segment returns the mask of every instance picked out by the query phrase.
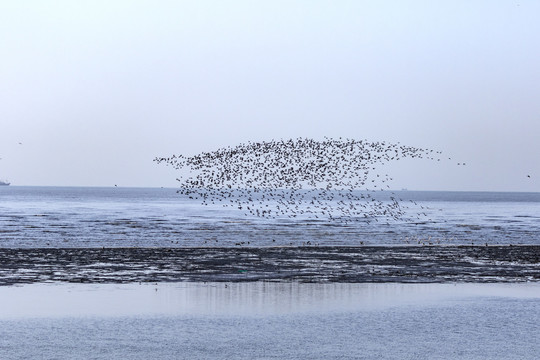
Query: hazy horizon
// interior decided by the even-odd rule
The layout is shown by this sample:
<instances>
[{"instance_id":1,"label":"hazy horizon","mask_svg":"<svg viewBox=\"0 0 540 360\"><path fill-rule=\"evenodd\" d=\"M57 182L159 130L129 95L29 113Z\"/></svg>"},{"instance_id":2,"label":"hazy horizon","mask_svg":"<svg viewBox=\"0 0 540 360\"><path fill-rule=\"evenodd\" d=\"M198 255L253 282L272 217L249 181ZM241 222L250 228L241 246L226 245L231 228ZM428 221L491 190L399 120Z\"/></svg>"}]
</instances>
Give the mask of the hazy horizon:
<instances>
[{"instance_id":1,"label":"hazy horizon","mask_svg":"<svg viewBox=\"0 0 540 360\"><path fill-rule=\"evenodd\" d=\"M274 139L340 137L397 143L442 151L446 161L406 160L379 167L394 178L391 188L412 190L540 192L540 142L536 139L540 131L540 76L539 21L540 2L532 1L337 1L221 1L175 2L125 1L80 3L63 0L55 2L5 2L0 4L1 78L0 177L16 185L154 187L178 187L176 170L153 162L153 158L175 154L191 155L241 143Z\"/></svg>"},{"instance_id":2,"label":"hazy horizon","mask_svg":"<svg viewBox=\"0 0 540 360\"><path fill-rule=\"evenodd\" d=\"M11 184L10 187L21 188L86 188L90 189L93 188L108 189L106 188L115 189L157 189L178 190L181 186L139 186L97 185L24 185ZM417 192L450 193L454 192L459 193L532 193L536 194L540 193L539 191L515 191L509 190L505 191L497 190L453 190L435 189L429 190L410 188L391 188L389 189L377 191L389 193L396 192ZM365 192L371 192L374 190L370 189L359 188L354 191Z\"/></svg>"}]
</instances>

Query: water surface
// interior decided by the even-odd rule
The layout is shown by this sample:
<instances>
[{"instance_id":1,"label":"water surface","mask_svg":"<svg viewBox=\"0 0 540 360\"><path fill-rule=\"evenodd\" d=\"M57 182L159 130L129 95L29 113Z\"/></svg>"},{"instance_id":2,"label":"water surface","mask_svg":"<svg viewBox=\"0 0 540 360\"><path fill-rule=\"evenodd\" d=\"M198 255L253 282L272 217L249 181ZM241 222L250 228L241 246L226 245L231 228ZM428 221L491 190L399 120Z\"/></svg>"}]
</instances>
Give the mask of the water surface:
<instances>
[{"instance_id":1,"label":"water surface","mask_svg":"<svg viewBox=\"0 0 540 360\"><path fill-rule=\"evenodd\" d=\"M320 219L294 218L283 217L274 219L257 218L237 209L217 205L204 207L197 201L178 195L175 189L135 188L16 187L0 187L0 247L174 247L310 245L327 245L478 244L540 244L540 193L444 192L400 191L395 194L408 209L408 221L390 221L384 218L367 220L361 219L346 223ZM391 193L381 192L377 196L384 201Z\"/></svg>"},{"instance_id":2,"label":"water surface","mask_svg":"<svg viewBox=\"0 0 540 360\"><path fill-rule=\"evenodd\" d=\"M537 316L540 312L540 288L538 284L390 284L208 283L102 285L73 285L43 284L0 288L0 298L4 306L0 310L0 348L4 359L44 358L99 359L121 358L140 359L214 358L221 359L482 359L536 359L539 351Z\"/></svg>"}]
</instances>

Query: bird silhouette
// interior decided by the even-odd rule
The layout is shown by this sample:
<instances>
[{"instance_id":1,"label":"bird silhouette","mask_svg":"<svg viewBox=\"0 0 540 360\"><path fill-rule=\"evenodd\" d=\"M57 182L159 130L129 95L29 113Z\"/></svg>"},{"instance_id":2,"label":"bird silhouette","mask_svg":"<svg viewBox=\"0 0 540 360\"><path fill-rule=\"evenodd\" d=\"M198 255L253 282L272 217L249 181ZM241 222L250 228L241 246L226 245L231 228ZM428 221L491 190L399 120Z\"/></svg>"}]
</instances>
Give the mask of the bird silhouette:
<instances>
[{"instance_id":1,"label":"bird silhouette","mask_svg":"<svg viewBox=\"0 0 540 360\"><path fill-rule=\"evenodd\" d=\"M221 203L225 207L234 207L248 215L265 218L274 218L278 217L314 219L325 218L335 221L367 221L380 218L398 220L404 217L407 208L391 191L390 198L382 200L369 192L390 191L390 182L394 179L385 173L373 173L379 165L406 158L424 159L440 161L442 152L434 150L384 142L372 142L365 140L325 138L321 141L303 138L242 143L234 147L227 147L190 156L176 155L153 159L158 163L165 163L177 169L187 169L188 176L177 179L181 184L178 193L193 199L202 199L201 205ZM418 216L427 215L421 211Z\"/></svg>"}]
</instances>

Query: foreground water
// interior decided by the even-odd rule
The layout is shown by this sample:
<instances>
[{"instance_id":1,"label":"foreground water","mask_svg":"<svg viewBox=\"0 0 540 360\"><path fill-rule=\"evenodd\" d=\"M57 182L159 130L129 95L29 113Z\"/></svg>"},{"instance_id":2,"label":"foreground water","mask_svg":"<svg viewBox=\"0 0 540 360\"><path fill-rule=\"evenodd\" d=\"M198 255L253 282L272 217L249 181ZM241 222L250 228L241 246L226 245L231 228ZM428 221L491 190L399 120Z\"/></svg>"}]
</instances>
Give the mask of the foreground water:
<instances>
[{"instance_id":1,"label":"foreground water","mask_svg":"<svg viewBox=\"0 0 540 360\"><path fill-rule=\"evenodd\" d=\"M529 359L536 359L540 349L538 341L540 305L540 284L312 284L259 282L255 283L209 283L101 285L34 284L17 287L0 287L0 349L3 359L62 359L105 359L118 358L141 359L204 359L208 358L231 359Z\"/></svg>"},{"instance_id":2,"label":"foreground water","mask_svg":"<svg viewBox=\"0 0 540 360\"><path fill-rule=\"evenodd\" d=\"M203 206L198 202L178 195L174 189L140 188L77 188L55 187L10 187L0 187L0 247L10 248L61 247L177 247L309 245L332 245L477 244L540 244L540 193L439 192L400 191L395 194L408 208L409 221L389 221L384 218L344 223L320 219L290 218L265 219L246 215L243 211L219 206ZM389 192L376 195L383 199L388 198Z\"/></svg>"}]
</instances>

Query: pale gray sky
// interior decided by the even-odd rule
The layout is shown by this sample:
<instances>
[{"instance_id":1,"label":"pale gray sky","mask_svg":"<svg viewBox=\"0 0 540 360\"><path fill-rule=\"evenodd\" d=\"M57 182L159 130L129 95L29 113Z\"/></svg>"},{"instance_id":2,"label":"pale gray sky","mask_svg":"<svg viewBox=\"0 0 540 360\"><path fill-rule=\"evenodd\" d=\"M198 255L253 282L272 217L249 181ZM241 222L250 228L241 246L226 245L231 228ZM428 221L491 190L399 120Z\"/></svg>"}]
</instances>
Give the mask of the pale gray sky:
<instances>
[{"instance_id":1,"label":"pale gray sky","mask_svg":"<svg viewBox=\"0 0 540 360\"><path fill-rule=\"evenodd\" d=\"M540 8L540 2L503 0L393 1L294 1L203 1L14 1L0 1L0 176L17 185L132 186L177 186L175 170L151 162L155 156L196 153L242 142L297 137L344 137L395 142L441 150L455 160L442 163L420 161L397 163L394 168L395 188L438 190L489 190L540 191Z\"/></svg>"}]
</instances>

